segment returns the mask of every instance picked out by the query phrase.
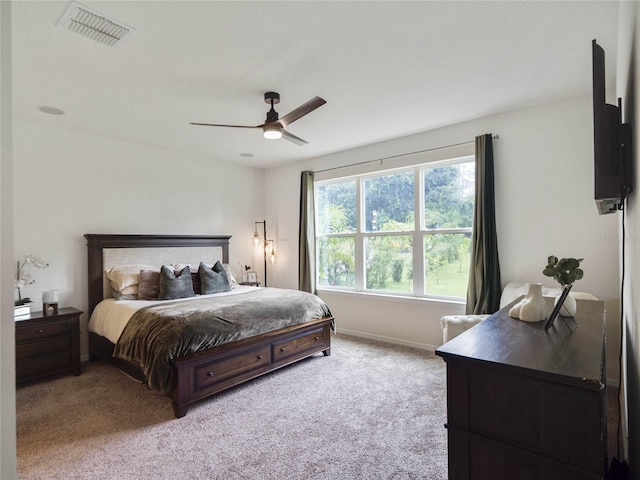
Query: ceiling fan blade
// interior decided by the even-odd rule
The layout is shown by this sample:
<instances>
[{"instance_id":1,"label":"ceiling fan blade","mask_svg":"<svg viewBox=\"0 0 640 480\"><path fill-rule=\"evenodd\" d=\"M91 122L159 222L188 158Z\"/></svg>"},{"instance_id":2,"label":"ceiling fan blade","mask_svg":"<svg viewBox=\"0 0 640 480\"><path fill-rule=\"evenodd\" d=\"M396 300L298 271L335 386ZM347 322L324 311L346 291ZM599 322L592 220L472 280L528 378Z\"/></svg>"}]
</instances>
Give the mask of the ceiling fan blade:
<instances>
[{"instance_id":1,"label":"ceiling fan blade","mask_svg":"<svg viewBox=\"0 0 640 480\"><path fill-rule=\"evenodd\" d=\"M234 125L218 124L198 123L191 122L191 125L209 126L220 127L242 128L259 128L262 126L250 126Z\"/></svg>"},{"instance_id":2,"label":"ceiling fan blade","mask_svg":"<svg viewBox=\"0 0 640 480\"><path fill-rule=\"evenodd\" d=\"M282 130L282 138L287 140L300 146L305 146L303 145L308 144L308 142L290 133L283 129Z\"/></svg>"},{"instance_id":3,"label":"ceiling fan blade","mask_svg":"<svg viewBox=\"0 0 640 480\"><path fill-rule=\"evenodd\" d=\"M305 115L311 112L326 103L326 101L320 97L316 96L304 104L295 109L284 116L278 122L285 127Z\"/></svg>"}]
</instances>

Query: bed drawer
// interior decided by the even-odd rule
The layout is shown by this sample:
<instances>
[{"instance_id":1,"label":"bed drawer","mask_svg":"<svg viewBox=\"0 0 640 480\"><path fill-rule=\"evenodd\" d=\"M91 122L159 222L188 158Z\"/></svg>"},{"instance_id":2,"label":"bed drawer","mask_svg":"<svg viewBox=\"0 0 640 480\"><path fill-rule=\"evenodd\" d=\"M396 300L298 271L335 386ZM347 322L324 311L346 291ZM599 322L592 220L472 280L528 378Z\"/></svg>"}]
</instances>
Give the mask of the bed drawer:
<instances>
[{"instance_id":1,"label":"bed drawer","mask_svg":"<svg viewBox=\"0 0 640 480\"><path fill-rule=\"evenodd\" d=\"M223 381L269 364L269 349L267 345L263 347L235 356L199 366L195 368L195 391L203 389Z\"/></svg>"},{"instance_id":2,"label":"bed drawer","mask_svg":"<svg viewBox=\"0 0 640 480\"><path fill-rule=\"evenodd\" d=\"M296 337L272 344L273 348L273 359L274 363L292 357L305 353L311 350L318 350L322 347L330 347L326 337L328 329L322 328L318 328Z\"/></svg>"}]
</instances>

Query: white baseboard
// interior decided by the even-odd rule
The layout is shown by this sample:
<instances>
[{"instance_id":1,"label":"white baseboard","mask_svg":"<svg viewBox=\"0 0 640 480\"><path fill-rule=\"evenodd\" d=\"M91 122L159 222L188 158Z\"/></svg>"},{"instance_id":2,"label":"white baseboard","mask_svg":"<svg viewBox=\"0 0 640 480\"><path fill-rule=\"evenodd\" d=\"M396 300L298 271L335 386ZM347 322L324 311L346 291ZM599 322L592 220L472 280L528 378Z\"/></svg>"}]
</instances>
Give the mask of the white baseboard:
<instances>
[{"instance_id":1,"label":"white baseboard","mask_svg":"<svg viewBox=\"0 0 640 480\"><path fill-rule=\"evenodd\" d=\"M339 328L337 334L343 333L343 334L375 341L379 341L392 344L414 348L431 352L433 353L438 346L399 339L394 337L390 337L361 332L342 328ZM606 384L608 387L619 388L619 379L615 378L608 378Z\"/></svg>"},{"instance_id":2,"label":"white baseboard","mask_svg":"<svg viewBox=\"0 0 640 480\"><path fill-rule=\"evenodd\" d=\"M433 353L438 346L409 341L397 338L365 333L342 328L338 328L337 335L343 334L366 339L414 348L431 352Z\"/></svg>"}]
</instances>

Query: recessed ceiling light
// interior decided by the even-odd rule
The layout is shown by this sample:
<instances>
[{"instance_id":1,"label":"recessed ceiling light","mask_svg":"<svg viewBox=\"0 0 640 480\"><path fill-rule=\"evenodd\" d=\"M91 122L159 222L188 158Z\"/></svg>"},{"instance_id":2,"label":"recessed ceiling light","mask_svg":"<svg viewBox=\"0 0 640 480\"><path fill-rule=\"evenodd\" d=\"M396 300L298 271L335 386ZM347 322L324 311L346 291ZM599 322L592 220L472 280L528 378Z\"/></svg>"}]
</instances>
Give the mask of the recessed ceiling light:
<instances>
[{"instance_id":1,"label":"recessed ceiling light","mask_svg":"<svg viewBox=\"0 0 640 480\"><path fill-rule=\"evenodd\" d=\"M240 156L243 157L249 158L254 156L254 154L250 153L240 153Z\"/></svg>"},{"instance_id":2,"label":"recessed ceiling light","mask_svg":"<svg viewBox=\"0 0 640 480\"><path fill-rule=\"evenodd\" d=\"M53 115L63 115L65 112L62 110L55 107L43 105L44 106L38 106L37 109L42 112L45 113Z\"/></svg>"}]
</instances>

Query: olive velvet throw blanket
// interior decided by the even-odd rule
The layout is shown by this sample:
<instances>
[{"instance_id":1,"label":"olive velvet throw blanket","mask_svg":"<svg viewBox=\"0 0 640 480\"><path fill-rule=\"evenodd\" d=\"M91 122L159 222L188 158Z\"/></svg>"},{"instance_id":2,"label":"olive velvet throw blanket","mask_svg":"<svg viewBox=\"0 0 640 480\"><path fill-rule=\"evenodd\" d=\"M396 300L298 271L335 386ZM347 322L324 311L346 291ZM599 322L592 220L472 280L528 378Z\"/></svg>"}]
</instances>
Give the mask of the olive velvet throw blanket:
<instances>
[{"instance_id":1,"label":"olive velvet throw blanket","mask_svg":"<svg viewBox=\"0 0 640 480\"><path fill-rule=\"evenodd\" d=\"M172 383L172 359L290 326L301 324L312 320L332 316L328 307L317 295L295 290L272 288L263 288L254 291L236 295L217 297L208 296L175 302L166 302L142 308L131 317L115 347L113 356L128 361L142 370L150 387L164 394L170 394Z\"/></svg>"}]
</instances>

